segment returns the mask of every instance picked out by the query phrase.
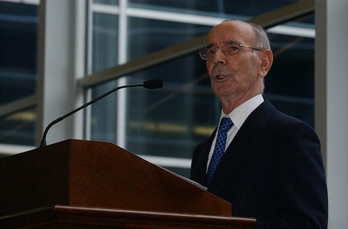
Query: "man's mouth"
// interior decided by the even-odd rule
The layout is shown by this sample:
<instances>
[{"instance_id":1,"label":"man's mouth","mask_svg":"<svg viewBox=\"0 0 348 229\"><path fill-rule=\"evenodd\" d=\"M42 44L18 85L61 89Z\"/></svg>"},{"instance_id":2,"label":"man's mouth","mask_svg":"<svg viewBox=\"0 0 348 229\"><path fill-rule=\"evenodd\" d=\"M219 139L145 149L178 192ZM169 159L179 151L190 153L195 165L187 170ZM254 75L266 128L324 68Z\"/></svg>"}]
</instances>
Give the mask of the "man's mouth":
<instances>
[{"instance_id":1,"label":"man's mouth","mask_svg":"<svg viewBox=\"0 0 348 229\"><path fill-rule=\"evenodd\" d=\"M227 75L223 74L217 74L216 76L215 74L215 79L220 80L222 80L226 78L227 77L229 77Z\"/></svg>"}]
</instances>

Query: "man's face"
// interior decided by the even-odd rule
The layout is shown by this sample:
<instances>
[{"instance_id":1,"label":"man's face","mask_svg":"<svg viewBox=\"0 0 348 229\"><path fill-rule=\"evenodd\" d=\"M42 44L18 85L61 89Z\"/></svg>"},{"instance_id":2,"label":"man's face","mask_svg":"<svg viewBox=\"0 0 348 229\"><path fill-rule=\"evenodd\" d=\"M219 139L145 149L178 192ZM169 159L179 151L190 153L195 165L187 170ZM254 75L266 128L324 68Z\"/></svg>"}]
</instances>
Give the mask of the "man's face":
<instances>
[{"instance_id":1,"label":"man's face","mask_svg":"<svg viewBox=\"0 0 348 229\"><path fill-rule=\"evenodd\" d=\"M265 75L260 70L262 64L262 60L259 56L258 51L244 47L239 47L240 49L238 53L232 56L227 54L225 55L221 48L218 48L212 59L207 60L206 64L207 70L210 76L212 89L214 93L219 99L232 96L234 99L241 100L244 98L250 98L256 94L261 93L260 86L262 89L262 79ZM240 22L233 22L229 21L218 25L212 29L208 35L207 46L223 46L230 41L236 41L242 44L254 47L254 37L255 35L252 29L248 24Z\"/></svg>"}]
</instances>

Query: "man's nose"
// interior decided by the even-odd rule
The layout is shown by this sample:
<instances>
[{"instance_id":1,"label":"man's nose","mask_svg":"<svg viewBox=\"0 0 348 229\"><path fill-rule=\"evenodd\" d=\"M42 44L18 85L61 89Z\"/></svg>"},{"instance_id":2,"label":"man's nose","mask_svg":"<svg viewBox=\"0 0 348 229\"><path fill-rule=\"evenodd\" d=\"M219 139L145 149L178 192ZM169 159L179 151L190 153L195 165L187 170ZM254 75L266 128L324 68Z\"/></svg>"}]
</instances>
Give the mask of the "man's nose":
<instances>
[{"instance_id":1,"label":"man's nose","mask_svg":"<svg viewBox=\"0 0 348 229\"><path fill-rule=\"evenodd\" d=\"M222 48L219 47L216 51L214 57L213 55L213 59L212 59L215 64L225 64L226 62L226 56L222 49Z\"/></svg>"}]
</instances>

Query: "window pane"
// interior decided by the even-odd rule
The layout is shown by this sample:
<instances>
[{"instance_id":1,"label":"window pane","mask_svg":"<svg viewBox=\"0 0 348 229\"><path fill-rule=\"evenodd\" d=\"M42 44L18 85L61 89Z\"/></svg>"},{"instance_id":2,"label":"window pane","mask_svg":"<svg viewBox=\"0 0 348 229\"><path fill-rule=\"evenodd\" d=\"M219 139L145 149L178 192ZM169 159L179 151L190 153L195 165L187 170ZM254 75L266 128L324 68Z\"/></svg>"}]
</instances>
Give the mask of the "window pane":
<instances>
[{"instance_id":1,"label":"window pane","mask_svg":"<svg viewBox=\"0 0 348 229\"><path fill-rule=\"evenodd\" d=\"M162 77L165 84L163 89L153 90L140 89L129 91L127 104L131 104L127 110L127 149L140 154L160 156L166 156L184 158L191 158L191 152L197 140L201 140L207 136L204 131L195 131L198 129L213 129L220 107L210 91L208 76L204 73L205 69L198 67L201 65L192 65L196 73L191 72L189 75L192 79L187 78L185 82L174 81L170 79L183 74L189 68L189 64L181 65L185 63L193 62L196 56L188 56L147 70L133 75L129 77L130 83L140 82L152 75L157 76L164 69L168 70L167 75ZM183 67L178 70L177 66ZM171 71L171 69L176 69L175 71Z\"/></svg>"},{"instance_id":2,"label":"window pane","mask_svg":"<svg viewBox=\"0 0 348 229\"><path fill-rule=\"evenodd\" d=\"M165 0L167 1L159 0L129 0L129 7L141 8L146 9L153 9L167 11L172 12L172 11L192 14L199 15L206 15L213 16L221 18L231 18L231 19L247 17L248 18L256 16L260 14L268 12L300 1L301 0L287 0L283 1L275 0L232 0L217 1L205 0Z\"/></svg>"},{"instance_id":3,"label":"window pane","mask_svg":"<svg viewBox=\"0 0 348 229\"><path fill-rule=\"evenodd\" d=\"M2 105L13 101L33 94L36 92L37 69L37 43L38 21L38 6L13 3L0 2L0 105Z\"/></svg>"},{"instance_id":4,"label":"window pane","mask_svg":"<svg viewBox=\"0 0 348 229\"><path fill-rule=\"evenodd\" d=\"M6 144L23 145L35 145L35 131L36 113L36 109L29 109L24 111L16 113L12 115L0 119L0 143Z\"/></svg>"},{"instance_id":5,"label":"window pane","mask_svg":"<svg viewBox=\"0 0 348 229\"><path fill-rule=\"evenodd\" d=\"M265 79L265 97L271 100L272 103L279 109L288 114L299 118L309 123L313 126L314 124L314 38L302 38L280 35L273 35L271 38L271 44L274 54L274 60L273 65L269 73Z\"/></svg>"},{"instance_id":6,"label":"window pane","mask_svg":"<svg viewBox=\"0 0 348 229\"><path fill-rule=\"evenodd\" d=\"M95 72L100 71L115 65L118 63L118 38L119 34L118 29L118 16L98 13L93 13L93 54L92 58L93 62L92 64L93 68L92 71ZM99 101L93 105L91 110L92 114L91 127L91 138L95 140L100 140L114 142L116 138L116 121L117 115L116 111L117 107L117 94L115 93ZM95 98L117 86L117 82L109 82L109 83L100 85L92 88L92 99Z\"/></svg>"},{"instance_id":7,"label":"window pane","mask_svg":"<svg viewBox=\"0 0 348 229\"><path fill-rule=\"evenodd\" d=\"M127 102L126 115L127 119L126 128L126 149L136 154L162 157L183 158L190 160L192 155L193 150L196 144L209 136L214 129L220 112L220 106L210 89L210 81L205 69L205 63L201 61L197 54L192 54L148 69L144 71L134 74L128 77L129 84L138 83L151 78L160 78L164 80L164 88L156 90L136 89L131 89L127 91ZM179 164L177 169L168 168L182 175L188 175L188 168L181 168Z\"/></svg>"},{"instance_id":8,"label":"window pane","mask_svg":"<svg viewBox=\"0 0 348 229\"><path fill-rule=\"evenodd\" d=\"M100 71L115 65L118 63L118 35L119 37L118 28L118 16L114 15L110 15L98 13L94 13L93 16L93 57L92 55L93 61L93 67L92 71L95 72Z\"/></svg>"},{"instance_id":9,"label":"window pane","mask_svg":"<svg viewBox=\"0 0 348 229\"><path fill-rule=\"evenodd\" d=\"M38 6L14 3L0 2L0 106L36 93L37 75L37 60ZM36 113L34 108L11 115L0 118L0 143L4 144L27 145L35 145L35 129Z\"/></svg>"},{"instance_id":10,"label":"window pane","mask_svg":"<svg viewBox=\"0 0 348 229\"><path fill-rule=\"evenodd\" d=\"M104 4L113 5L117 5L119 4L119 0L93 0L93 3Z\"/></svg>"},{"instance_id":11,"label":"window pane","mask_svg":"<svg viewBox=\"0 0 348 229\"><path fill-rule=\"evenodd\" d=\"M205 69L205 63L199 58L198 53L194 54L161 64L132 75L127 78L130 83L138 83L148 79L160 78L164 80L165 88L158 90L136 90L129 92L127 104L132 104L126 111L127 120L126 149L137 154L164 157L170 157L190 159L194 146L201 140L208 136L214 128L220 106L210 90L210 82ZM128 58L133 59L208 33L210 27L190 24L135 18L130 17L128 21ZM186 176L189 169L172 167L171 170ZM205 106L217 108L207 110Z\"/></svg>"},{"instance_id":12,"label":"window pane","mask_svg":"<svg viewBox=\"0 0 348 229\"><path fill-rule=\"evenodd\" d=\"M133 59L159 50L167 47L187 41L194 38L207 34L212 27L205 26L195 25L183 23L179 23L155 20L150 20L146 19L129 17L128 20L128 59Z\"/></svg>"},{"instance_id":13,"label":"window pane","mask_svg":"<svg viewBox=\"0 0 348 229\"><path fill-rule=\"evenodd\" d=\"M104 98L93 104L91 110L92 114L91 127L91 138L94 140L104 141L111 142L115 142L116 136L117 104L117 92ZM92 93L93 99L111 90L117 86L117 81L113 81L108 83L97 86L92 88Z\"/></svg>"}]
</instances>

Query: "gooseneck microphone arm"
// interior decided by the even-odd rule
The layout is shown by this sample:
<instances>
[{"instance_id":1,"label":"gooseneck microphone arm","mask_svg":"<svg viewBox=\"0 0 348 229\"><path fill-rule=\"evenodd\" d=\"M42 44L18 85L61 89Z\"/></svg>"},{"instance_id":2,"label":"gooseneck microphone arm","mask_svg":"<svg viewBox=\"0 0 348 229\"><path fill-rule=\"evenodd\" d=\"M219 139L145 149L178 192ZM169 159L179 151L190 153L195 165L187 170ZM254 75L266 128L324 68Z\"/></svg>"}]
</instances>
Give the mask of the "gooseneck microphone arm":
<instances>
[{"instance_id":1,"label":"gooseneck microphone arm","mask_svg":"<svg viewBox=\"0 0 348 229\"><path fill-rule=\"evenodd\" d=\"M44 131L44 133L40 144L40 148L44 146L46 146L46 136L48 132L49 129L55 124L59 122L77 112L81 110L103 98L122 88L139 87L144 87L149 89L153 89L162 88L163 86L163 81L158 79L159 80L150 80L146 81L142 84L126 85L115 88L105 93L98 97L83 105L60 117L53 121L48 125Z\"/></svg>"}]
</instances>

